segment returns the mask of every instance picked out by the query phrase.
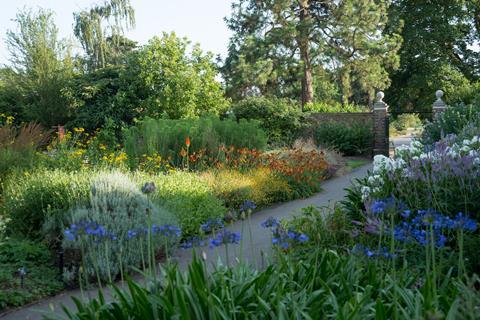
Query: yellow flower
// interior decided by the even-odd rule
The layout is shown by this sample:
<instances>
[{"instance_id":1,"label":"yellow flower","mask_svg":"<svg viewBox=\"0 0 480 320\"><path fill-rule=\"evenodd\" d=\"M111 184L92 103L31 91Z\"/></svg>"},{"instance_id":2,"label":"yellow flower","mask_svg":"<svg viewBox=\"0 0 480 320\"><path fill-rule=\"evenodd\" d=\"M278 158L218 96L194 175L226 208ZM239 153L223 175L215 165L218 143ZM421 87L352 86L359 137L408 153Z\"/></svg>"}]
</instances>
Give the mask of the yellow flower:
<instances>
[{"instance_id":1,"label":"yellow flower","mask_svg":"<svg viewBox=\"0 0 480 320\"><path fill-rule=\"evenodd\" d=\"M100 150L106 150L106 146L104 144L100 144L99 147Z\"/></svg>"},{"instance_id":2,"label":"yellow flower","mask_svg":"<svg viewBox=\"0 0 480 320\"><path fill-rule=\"evenodd\" d=\"M83 128L75 128L73 129L75 133L81 133L85 131L85 129Z\"/></svg>"},{"instance_id":3,"label":"yellow flower","mask_svg":"<svg viewBox=\"0 0 480 320\"><path fill-rule=\"evenodd\" d=\"M127 159L127 156L125 152L121 152L115 159L116 162L120 162Z\"/></svg>"}]
</instances>

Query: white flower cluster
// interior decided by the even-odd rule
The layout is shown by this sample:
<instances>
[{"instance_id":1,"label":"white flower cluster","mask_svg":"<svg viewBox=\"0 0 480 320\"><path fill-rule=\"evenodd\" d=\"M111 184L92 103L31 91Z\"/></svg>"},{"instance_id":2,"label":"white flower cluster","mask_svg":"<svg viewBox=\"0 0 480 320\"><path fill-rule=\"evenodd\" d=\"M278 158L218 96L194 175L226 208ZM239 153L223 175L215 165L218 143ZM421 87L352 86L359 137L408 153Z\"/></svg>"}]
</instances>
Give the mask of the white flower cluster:
<instances>
[{"instance_id":1,"label":"white flower cluster","mask_svg":"<svg viewBox=\"0 0 480 320\"><path fill-rule=\"evenodd\" d=\"M403 177L407 178L412 175L408 167L410 161L424 160L428 159L431 163L443 161L445 156L452 158L459 158L467 155L474 158L474 164L480 165L480 136L476 136L469 140L463 140L461 144L454 143L450 146L446 148L444 152L434 151L425 151L424 145L418 141L414 141L407 145L403 145L396 148L395 153L395 157L391 158L380 155L374 156L373 167L373 173L367 179L366 185L361 186L361 194L364 201L368 200L371 194L379 192L384 184L384 179L387 173L397 172Z\"/></svg>"}]
</instances>

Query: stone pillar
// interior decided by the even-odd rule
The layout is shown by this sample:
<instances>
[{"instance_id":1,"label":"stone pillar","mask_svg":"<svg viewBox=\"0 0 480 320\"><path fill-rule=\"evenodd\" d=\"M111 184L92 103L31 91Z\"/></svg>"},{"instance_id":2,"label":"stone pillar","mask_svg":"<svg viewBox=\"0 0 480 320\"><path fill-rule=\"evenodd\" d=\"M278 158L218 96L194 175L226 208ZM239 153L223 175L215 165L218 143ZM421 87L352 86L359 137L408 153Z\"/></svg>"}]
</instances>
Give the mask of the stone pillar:
<instances>
[{"instance_id":1,"label":"stone pillar","mask_svg":"<svg viewBox=\"0 0 480 320\"><path fill-rule=\"evenodd\" d=\"M437 98L437 99L433 104L433 118L434 120L437 116L445 111L447 107L446 103L442 100L444 93L442 90L437 90L435 94Z\"/></svg>"},{"instance_id":2,"label":"stone pillar","mask_svg":"<svg viewBox=\"0 0 480 320\"><path fill-rule=\"evenodd\" d=\"M388 106L383 100L385 94L381 91L377 93L376 100L373 107L374 138L373 155L380 155L389 156L389 147L388 124L387 120L388 116Z\"/></svg>"}]
</instances>

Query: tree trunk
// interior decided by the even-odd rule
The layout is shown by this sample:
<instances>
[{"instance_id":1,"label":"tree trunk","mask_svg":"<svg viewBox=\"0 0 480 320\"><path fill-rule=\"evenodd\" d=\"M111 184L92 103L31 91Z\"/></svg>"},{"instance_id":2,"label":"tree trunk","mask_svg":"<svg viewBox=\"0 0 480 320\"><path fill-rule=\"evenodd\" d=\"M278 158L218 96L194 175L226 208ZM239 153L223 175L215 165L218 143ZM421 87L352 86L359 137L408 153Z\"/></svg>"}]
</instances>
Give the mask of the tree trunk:
<instances>
[{"instance_id":1,"label":"tree trunk","mask_svg":"<svg viewBox=\"0 0 480 320\"><path fill-rule=\"evenodd\" d=\"M310 42L309 38L310 34L309 29L309 20L311 19L309 9L309 5L308 0L301 0L300 5L301 6L300 11L299 20L300 18L300 26L297 40L300 50L301 59L303 66L302 89L302 95L301 99L302 105L302 111L306 104L313 102L313 83L312 68L310 50Z\"/></svg>"}]
</instances>

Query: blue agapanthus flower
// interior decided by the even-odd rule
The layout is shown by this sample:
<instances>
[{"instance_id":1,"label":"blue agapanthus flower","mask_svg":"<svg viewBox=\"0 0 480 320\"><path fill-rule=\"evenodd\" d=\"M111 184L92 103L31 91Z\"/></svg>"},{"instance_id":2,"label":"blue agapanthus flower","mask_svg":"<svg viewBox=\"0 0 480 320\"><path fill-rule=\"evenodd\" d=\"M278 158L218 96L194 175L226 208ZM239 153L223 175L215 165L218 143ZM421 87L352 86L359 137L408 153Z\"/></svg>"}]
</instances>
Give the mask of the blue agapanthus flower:
<instances>
[{"instance_id":1,"label":"blue agapanthus flower","mask_svg":"<svg viewBox=\"0 0 480 320\"><path fill-rule=\"evenodd\" d=\"M473 232L477 230L477 222L461 212L459 212L455 217L452 222L452 228L455 229L462 229L465 231L469 231Z\"/></svg>"},{"instance_id":2,"label":"blue agapanthus flower","mask_svg":"<svg viewBox=\"0 0 480 320\"><path fill-rule=\"evenodd\" d=\"M64 234L65 238L69 241L73 241L83 236L86 236L92 239L97 243L105 239L117 240L117 236L113 233L106 230L106 228L102 226L95 222L87 221L80 221L82 222L70 224L70 227L64 230Z\"/></svg>"},{"instance_id":3,"label":"blue agapanthus flower","mask_svg":"<svg viewBox=\"0 0 480 320\"><path fill-rule=\"evenodd\" d=\"M279 220L273 217L270 217L265 220L265 221L261 223L261 226L264 228L275 228L279 226L280 224Z\"/></svg>"},{"instance_id":4,"label":"blue agapanthus flower","mask_svg":"<svg viewBox=\"0 0 480 320\"><path fill-rule=\"evenodd\" d=\"M249 200L245 200L243 204L240 207L240 211L242 212L246 212L255 210L257 207L255 203L253 201Z\"/></svg>"},{"instance_id":5,"label":"blue agapanthus flower","mask_svg":"<svg viewBox=\"0 0 480 320\"><path fill-rule=\"evenodd\" d=\"M239 232L232 232L228 230L224 229L222 231L217 234L216 235L216 236L210 239L210 248L218 247L225 244L237 244L240 242L241 236Z\"/></svg>"},{"instance_id":6,"label":"blue agapanthus flower","mask_svg":"<svg viewBox=\"0 0 480 320\"><path fill-rule=\"evenodd\" d=\"M384 201L380 200L376 200L371 204L370 208L371 212L375 214L381 214L385 212L387 208L387 203Z\"/></svg>"},{"instance_id":7,"label":"blue agapanthus flower","mask_svg":"<svg viewBox=\"0 0 480 320\"><path fill-rule=\"evenodd\" d=\"M200 225L201 229L204 233L209 233L217 229L221 229L224 228L224 224L221 218L218 218L214 219L210 219L206 222Z\"/></svg>"}]
</instances>

